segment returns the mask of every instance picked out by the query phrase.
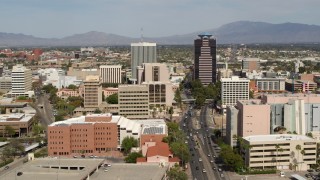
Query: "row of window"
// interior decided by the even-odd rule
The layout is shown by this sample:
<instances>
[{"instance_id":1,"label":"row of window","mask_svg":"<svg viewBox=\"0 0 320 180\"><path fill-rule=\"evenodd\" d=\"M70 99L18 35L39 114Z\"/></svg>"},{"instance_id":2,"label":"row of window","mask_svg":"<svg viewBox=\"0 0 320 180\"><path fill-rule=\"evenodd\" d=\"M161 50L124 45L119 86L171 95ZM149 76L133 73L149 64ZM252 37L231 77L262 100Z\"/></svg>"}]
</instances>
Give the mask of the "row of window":
<instances>
[{"instance_id":1,"label":"row of window","mask_svg":"<svg viewBox=\"0 0 320 180\"><path fill-rule=\"evenodd\" d=\"M57 152L52 153L55 155L69 155L69 152L58 152L60 153Z\"/></svg>"},{"instance_id":2,"label":"row of window","mask_svg":"<svg viewBox=\"0 0 320 180\"><path fill-rule=\"evenodd\" d=\"M123 94L127 94L138 93L148 93L148 91L119 91L119 95Z\"/></svg>"}]
</instances>

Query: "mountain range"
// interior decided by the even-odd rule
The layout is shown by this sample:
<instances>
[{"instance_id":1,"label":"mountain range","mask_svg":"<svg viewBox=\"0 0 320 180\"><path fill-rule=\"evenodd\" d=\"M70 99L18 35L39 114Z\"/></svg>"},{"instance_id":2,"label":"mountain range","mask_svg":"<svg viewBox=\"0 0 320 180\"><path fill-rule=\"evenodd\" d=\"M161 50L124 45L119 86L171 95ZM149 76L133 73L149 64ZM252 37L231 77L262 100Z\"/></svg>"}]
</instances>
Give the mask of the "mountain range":
<instances>
[{"instance_id":1,"label":"mountain range","mask_svg":"<svg viewBox=\"0 0 320 180\"><path fill-rule=\"evenodd\" d=\"M213 35L217 40L217 44L228 44L232 43L236 44L269 43L320 43L320 26L295 23L290 23L274 24L262 22L240 21L226 24L218 28L201 31L185 34L171 36L154 38L150 37L144 38L144 41L153 42L166 45L174 45L193 44L193 40L198 37L196 36L203 32L207 32ZM108 33L93 31L81 34L77 34L59 39L57 38L41 38L29 35L9 33L4 33L0 32L0 47L42 46L94 46L129 45L133 42L139 42L140 38L132 38Z\"/></svg>"}]
</instances>

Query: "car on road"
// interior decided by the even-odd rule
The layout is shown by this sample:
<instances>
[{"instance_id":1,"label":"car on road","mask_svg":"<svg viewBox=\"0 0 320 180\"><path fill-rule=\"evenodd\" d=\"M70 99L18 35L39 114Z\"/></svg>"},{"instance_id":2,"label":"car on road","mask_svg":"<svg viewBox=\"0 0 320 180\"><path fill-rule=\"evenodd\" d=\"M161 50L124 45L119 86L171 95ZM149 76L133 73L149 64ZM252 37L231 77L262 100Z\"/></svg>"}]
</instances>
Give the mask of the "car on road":
<instances>
[{"instance_id":1,"label":"car on road","mask_svg":"<svg viewBox=\"0 0 320 180\"><path fill-rule=\"evenodd\" d=\"M94 158L94 156L92 155L88 156L91 158Z\"/></svg>"},{"instance_id":2,"label":"car on road","mask_svg":"<svg viewBox=\"0 0 320 180\"><path fill-rule=\"evenodd\" d=\"M211 155L209 154L206 156L211 157Z\"/></svg>"},{"instance_id":3,"label":"car on road","mask_svg":"<svg viewBox=\"0 0 320 180\"><path fill-rule=\"evenodd\" d=\"M196 170L199 170L199 168L200 167L196 166Z\"/></svg>"},{"instance_id":4,"label":"car on road","mask_svg":"<svg viewBox=\"0 0 320 180\"><path fill-rule=\"evenodd\" d=\"M18 172L17 175L17 176L21 176L23 173L22 172Z\"/></svg>"},{"instance_id":5,"label":"car on road","mask_svg":"<svg viewBox=\"0 0 320 180\"><path fill-rule=\"evenodd\" d=\"M206 170L204 169L201 171L204 173L206 173Z\"/></svg>"},{"instance_id":6,"label":"car on road","mask_svg":"<svg viewBox=\"0 0 320 180\"><path fill-rule=\"evenodd\" d=\"M202 162L202 160L203 159L199 158L199 162Z\"/></svg>"},{"instance_id":7,"label":"car on road","mask_svg":"<svg viewBox=\"0 0 320 180\"><path fill-rule=\"evenodd\" d=\"M214 163L214 161L212 160L210 160L210 163Z\"/></svg>"},{"instance_id":8,"label":"car on road","mask_svg":"<svg viewBox=\"0 0 320 180\"><path fill-rule=\"evenodd\" d=\"M111 167L111 164L105 164L102 166L107 167Z\"/></svg>"},{"instance_id":9,"label":"car on road","mask_svg":"<svg viewBox=\"0 0 320 180\"><path fill-rule=\"evenodd\" d=\"M9 168L9 166L5 166L4 170L10 169Z\"/></svg>"},{"instance_id":10,"label":"car on road","mask_svg":"<svg viewBox=\"0 0 320 180\"><path fill-rule=\"evenodd\" d=\"M73 158L78 158L78 156L74 155Z\"/></svg>"}]
</instances>

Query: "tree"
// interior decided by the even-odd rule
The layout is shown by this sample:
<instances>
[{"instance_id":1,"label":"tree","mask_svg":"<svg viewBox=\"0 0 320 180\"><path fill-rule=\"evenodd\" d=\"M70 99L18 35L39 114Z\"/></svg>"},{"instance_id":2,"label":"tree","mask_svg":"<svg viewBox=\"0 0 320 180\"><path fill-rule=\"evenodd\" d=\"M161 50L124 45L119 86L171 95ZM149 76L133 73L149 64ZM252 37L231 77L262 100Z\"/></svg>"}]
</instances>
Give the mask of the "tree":
<instances>
[{"instance_id":1,"label":"tree","mask_svg":"<svg viewBox=\"0 0 320 180\"><path fill-rule=\"evenodd\" d=\"M14 128L11 126L7 125L6 127L5 125L5 130L4 130L6 135L10 136L11 138L14 134L15 136L15 132L16 133Z\"/></svg>"},{"instance_id":2,"label":"tree","mask_svg":"<svg viewBox=\"0 0 320 180\"><path fill-rule=\"evenodd\" d=\"M307 136L313 138L313 134L310 132L306 133Z\"/></svg>"},{"instance_id":3,"label":"tree","mask_svg":"<svg viewBox=\"0 0 320 180\"><path fill-rule=\"evenodd\" d=\"M252 99L254 98L254 92L255 91L251 90L249 92L249 98Z\"/></svg>"},{"instance_id":4,"label":"tree","mask_svg":"<svg viewBox=\"0 0 320 180\"><path fill-rule=\"evenodd\" d=\"M18 98L17 96L17 100L27 100L27 97L23 96L19 96Z\"/></svg>"},{"instance_id":5,"label":"tree","mask_svg":"<svg viewBox=\"0 0 320 180\"><path fill-rule=\"evenodd\" d=\"M21 155L23 152L24 154L25 148L21 142L15 139L10 142L10 146L9 147L11 148L13 155L14 156Z\"/></svg>"},{"instance_id":6,"label":"tree","mask_svg":"<svg viewBox=\"0 0 320 180\"><path fill-rule=\"evenodd\" d=\"M55 122L61 121L64 120L63 116L58 114L58 115L53 116L55 117Z\"/></svg>"},{"instance_id":7,"label":"tree","mask_svg":"<svg viewBox=\"0 0 320 180\"><path fill-rule=\"evenodd\" d=\"M126 163L136 163L137 158L143 157L144 156L140 153L134 152L130 153L129 153L127 157L124 159Z\"/></svg>"},{"instance_id":8,"label":"tree","mask_svg":"<svg viewBox=\"0 0 320 180\"><path fill-rule=\"evenodd\" d=\"M71 84L66 88L68 89L70 89L75 90L79 88L76 86L77 85Z\"/></svg>"},{"instance_id":9,"label":"tree","mask_svg":"<svg viewBox=\"0 0 320 180\"><path fill-rule=\"evenodd\" d=\"M171 180L187 180L188 178L187 174L184 172L180 170L178 166L173 166L175 167L171 167L167 174L168 175L168 179Z\"/></svg>"},{"instance_id":10,"label":"tree","mask_svg":"<svg viewBox=\"0 0 320 180\"><path fill-rule=\"evenodd\" d=\"M168 112L170 115L170 120L172 120L172 115L174 112L173 107L171 106L168 111Z\"/></svg>"},{"instance_id":11,"label":"tree","mask_svg":"<svg viewBox=\"0 0 320 180\"><path fill-rule=\"evenodd\" d=\"M83 106L83 101L84 101L82 97L78 96L77 97L75 96L71 96L67 98L67 101L69 105L74 107L74 108Z\"/></svg>"},{"instance_id":12,"label":"tree","mask_svg":"<svg viewBox=\"0 0 320 180\"><path fill-rule=\"evenodd\" d=\"M32 128L33 134L34 135L36 136L43 132L44 129L43 126L42 126L39 124L34 124Z\"/></svg>"},{"instance_id":13,"label":"tree","mask_svg":"<svg viewBox=\"0 0 320 180\"><path fill-rule=\"evenodd\" d=\"M296 145L296 150L299 151L301 151L301 145L297 144L299 145ZM298 152L298 160L297 161L301 160L300 159L299 157L300 153L301 152ZM296 162L298 163L300 162Z\"/></svg>"},{"instance_id":14,"label":"tree","mask_svg":"<svg viewBox=\"0 0 320 180\"><path fill-rule=\"evenodd\" d=\"M125 137L122 141L121 148L124 150L125 154L128 154L130 151L132 147L138 147L138 143L137 139L136 139L133 137Z\"/></svg>"},{"instance_id":15,"label":"tree","mask_svg":"<svg viewBox=\"0 0 320 180\"><path fill-rule=\"evenodd\" d=\"M181 94L179 89L178 88L175 92L174 100L176 101L179 106L181 106L182 101Z\"/></svg>"},{"instance_id":16,"label":"tree","mask_svg":"<svg viewBox=\"0 0 320 180\"><path fill-rule=\"evenodd\" d=\"M95 109L94 113L97 114L99 114L103 112L101 110L97 108L98 109Z\"/></svg>"},{"instance_id":17,"label":"tree","mask_svg":"<svg viewBox=\"0 0 320 180\"><path fill-rule=\"evenodd\" d=\"M116 94L113 94L107 97L106 100L108 104L118 104L118 93L114 93Z\"/></svg>"},{"instance_id":18,"label":"tree","mask_svg":"<svg viewBox=\"0 0 320 180\"><path fill-rule=\"evenodd\" d=\"M280 147L278 151L280 152L280 162L281 164L281 160L282 154L284 150L284 149ZM282 167L282 166L281 165L281 167Z\"/></svg>"},{"instance_id":19,"label":"tree","mask_svg":"<svg viewBox=\"0 0 320 180\"><path fill-rule=\"evenodd\" d=\"M275 145L276 153L276 166L278 166L278 163L277 165L278 161L278 149L281 147L277 144Z\"/></svg>"},{"instance_id":20,"label":"tree","mask_svg":"<svg viewBox=\"0 0 320 180\"><path fill-rule=\"evenodd\" d=\"M204 95L200 94L197 96L196 97L195 103L198 108L202 107L204 104L206 99Z\"/></svg>"},{"instance_id":21,"label":"tree","mask_svg":"<svg viewBox=\"0 0 320 180\"><path fill-rule=\"evenodd\" d=\"M238 154L234 152L232 148L230 146L223 143L221 145L221 152L220 156L226 164L227 165L236 171L238 171L243 168L244 164L242 157Z\"/></svg>"},{"instance_id":22,"label":"tree","mask_svg":"<svg viewBox=\"0 0 320 180\"><path fill-rule=\"evenodd\" d=\"M190 157L190 155L188 147L184 142L178 141L180 142L173 142L170 144L170 148L174 155L178 156L181 160L183 165L187 162L189 161Z\"/></svg>"},{"instance_id":23,"label":"tree","mask_svg":"<svg viewBox=\"0 0 320 180\"><path fill-rule=\"evenodd\" d=\"M302 155L302 160L303 162L303 158L305 154L305 150L303 148L300 152ZM301 165L300 164L300 166L301 166ZM301 170L301 167L300 168Z\"/></svg>"},{"instance_id":24,"label":"tree","mask_svg":"<svg viewBox=\"0 0 320 180\"><path fill-rule=\"evenodd\" d=\"M102 93L102 100L103 102L106 101L105 95L103 91Z\"/></svg>"}]
</instances>

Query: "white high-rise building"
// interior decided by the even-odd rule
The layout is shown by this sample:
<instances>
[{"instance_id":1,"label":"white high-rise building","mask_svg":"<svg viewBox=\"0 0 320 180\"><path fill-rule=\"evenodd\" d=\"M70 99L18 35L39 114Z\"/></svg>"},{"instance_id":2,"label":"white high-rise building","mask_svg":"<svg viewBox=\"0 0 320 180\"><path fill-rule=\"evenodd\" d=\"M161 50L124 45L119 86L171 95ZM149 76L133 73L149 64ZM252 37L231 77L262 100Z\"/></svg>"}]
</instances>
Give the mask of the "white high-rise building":
<instances>
[{"instance_id":1,"label":"white high-rise building","mask_svg":"<svg viewBox=\"0 0 320 180\"><path fill-rule=\"evenodd\" d=\"M101 70L99 71L102 82L103 83L121 83L122 78L121 77L121 65L101 65L99 69Z\"/></svg>"},{"instance_id":2,"label":"white high-rise building","mask_svg":"<svg viewBox=\"0 0 320 180\"><path fill-rule=\"evenodd\" d=\"M132 79L137 79L137 66L140 66L144 63L155 63L157 62L156 55L156 43L153 43L141 42L139 43L132 43L131 46L131 63L132 75Z\"/></svg>"},{"instance_id":3,"label":"white high-rise building","mask_svg":"<svg viewBox=\"0 0 320 180\"><path fill-rule=\"evenodd\" d=\"M245 78L240 78L237 76L233 76L230 78L221 78L221 94L222 104L223 108L226 108L226 106L232 106L236 105L237 101L240 100L248 100L249 98L249 84L250 80Z\"/></svg>"},{"instance_id":4,"label":"white high-rise building","mask_svg":"<svg viewBox=\"0 0 320 180\"><path fill-rule=\"evenodd\" d=\"M32 90L32 71L29 69L20 64L15 65L17 66L13 66L12 73L11 72L12 80L12 89L11 96L13 97L24 96L28 96L28 94L27 92Z\"/></svg>"}]
</instances>

